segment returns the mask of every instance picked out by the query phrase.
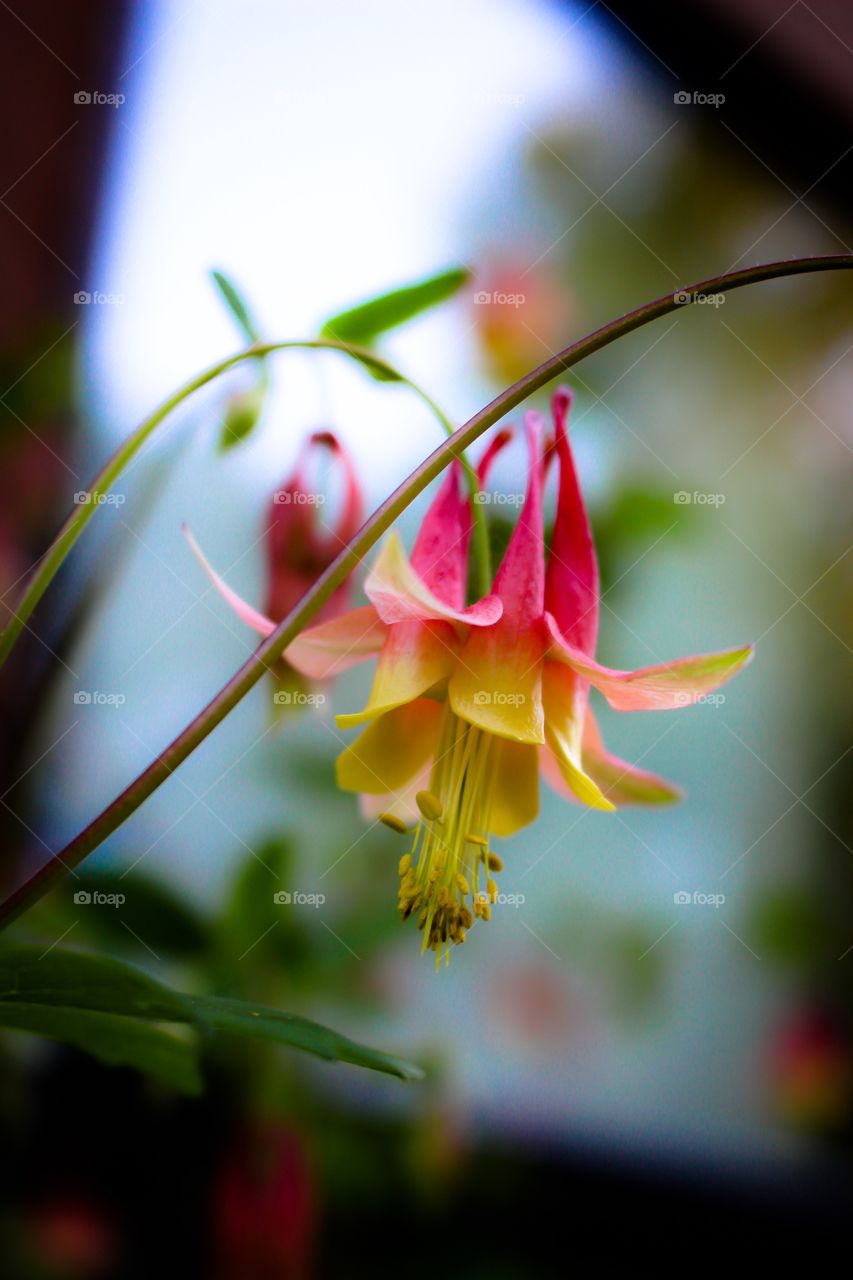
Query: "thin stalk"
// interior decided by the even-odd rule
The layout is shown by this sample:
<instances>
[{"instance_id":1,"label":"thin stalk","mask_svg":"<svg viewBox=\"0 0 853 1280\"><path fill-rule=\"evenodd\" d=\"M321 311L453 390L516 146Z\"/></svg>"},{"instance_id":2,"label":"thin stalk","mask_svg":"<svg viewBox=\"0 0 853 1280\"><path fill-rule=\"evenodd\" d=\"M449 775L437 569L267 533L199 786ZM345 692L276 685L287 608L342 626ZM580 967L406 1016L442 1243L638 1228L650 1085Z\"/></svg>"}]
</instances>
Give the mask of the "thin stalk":
<instances>
[{"instance_id":1,"label":"thin stalk","mask_svg":"<svg viewBox=\"0 0 853 1280\"><path fill-rule=\"evenodd\" d=\"M193 394L240 363L286 350L317 349L337 351L411 389L435 416L447 434L452 436L454 428L445 414L424 390L372 351L331 339L260 342L218 362L186 383L157 407L116 450L95 478L88 492L90 501L75 506L52 541L31 578L0 637L0 669L4 664L38 603L100 505L99 497L108 493L132 460L169 415ZM481 596L487 594L491 586L488 540L482 508L475 500L477 489L476 473L464 457L462 461L471 495L475 555Z\"/></svg>"},{"instance_id":2,"label":"thin stalk","mask_svg":"<svg viewBox=\"0 0 853 1280\"><path fill-rule=\"evenodd\" d=\"M577 341L520 379L451 435L384 501L295 607L209 703L116 799L61 851L0 905L0 928L5 927L35 903L117 829L149 797L242 700L392 524L437 475L480 436L524 400L583 359L629 333L685 304L685 293L693 301L708 294L724 292L766 280L791 275L853 267L853 255L836 255L765 264L717 276L649 302ZM202 380L217 376L209 370ZM232 364L247 356L232 357Z\"/></svg>"}]
</instances>

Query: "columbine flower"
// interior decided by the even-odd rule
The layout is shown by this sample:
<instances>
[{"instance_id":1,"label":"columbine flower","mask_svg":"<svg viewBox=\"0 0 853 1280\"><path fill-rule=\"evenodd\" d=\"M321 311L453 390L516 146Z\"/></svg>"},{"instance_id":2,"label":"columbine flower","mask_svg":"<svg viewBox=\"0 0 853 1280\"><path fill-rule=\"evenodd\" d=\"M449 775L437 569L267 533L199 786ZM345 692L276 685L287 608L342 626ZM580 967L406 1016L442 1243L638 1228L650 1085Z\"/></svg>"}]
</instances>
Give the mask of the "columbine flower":
<instances>
[{"instance_id":1,"label":"columbine flower","mask_svg":"<svg viewBox=\"0 0 853 1280\"><path fill-rule=\"evenodd\" d=\"M618 710L671 709L691 704L733 676L751 658L750 646L631 671L611 670L595 661L600 589L594 549L566 432L569 393L560 390L553 399L555 440L544 452L542 415L530 412L525 419L530 461L524 506L493 584L493 594L466 609L464 605L471 517L455 462L427 514L408 561L395 531L390 534L364 587L371 604L304 632L287 651L288 659L308 676L331 675L378 651L379 662L367 704L360 713L336 717L340 727L367 726L337 760L338 784L373 798L368 807L401 832L412 818L418 819L411 850L400 859L400 908L403 919L415 915L427 947L449 959L450 944L462 942L475 917L487 920L499 893L494 876L503 866L489 839L511 835L537 817L539 771L574 801L603 810L630 803L666 803L680 794L672 785L607 753L588 705L592 685ZM541 498L547 457L554 454L561 468L556 519L546 566ZM496 439L480 466L482 486L491 460L506 439Z\"/></svg>"},{"instance_id":2,"label":"columbine flower","mask_svg":"<svg viewBox=\"0 0 853 1280\"><path fill-rule=\"evenodd\" d=\"M299 601L360 526L363 516L362 494L351 458L333 433L319 430L307 438L292 475L274 494L269 504L266 527L267 588L264 612L260 612L237 595L208 563L190 532L185 530L190 545L213 584L242 621L264 636L268 635ZM344 491L340 514L334 527L326 526L321 518L322 498L306 481L306 470L311 452L317 448L327 450L342 470ZM305 674L294 667L285 655L276 667L275 675L278 688L277 705L296 707L302 705L303 699L297 696L306 690ZM320 619L336 618L345 610L349 597L349 584L343 584L317 613Z\"/></svg>"}]
</instances>

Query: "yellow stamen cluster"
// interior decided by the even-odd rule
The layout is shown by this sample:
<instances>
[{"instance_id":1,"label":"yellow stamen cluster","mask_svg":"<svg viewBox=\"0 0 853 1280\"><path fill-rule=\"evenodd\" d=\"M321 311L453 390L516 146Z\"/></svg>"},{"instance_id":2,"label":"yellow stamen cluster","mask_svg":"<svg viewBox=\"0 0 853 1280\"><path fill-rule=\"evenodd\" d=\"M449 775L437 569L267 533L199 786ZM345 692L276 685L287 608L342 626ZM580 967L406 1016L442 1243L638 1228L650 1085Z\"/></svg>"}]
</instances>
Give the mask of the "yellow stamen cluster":
<instances>
[{"instance_id":1,"label":"yellow stamen cluster","mask_svg":"<svg viewBox=\"0 0 853 1280\"><path fill-rule=\"evenodd\" d=\"M446 707L429 790L419 791L416 798L422 819L415 833L412 849L399 860L400 887L398 904L403 921L417 912L418 928L424 933L423 948L435 951L437 968L443 953L448 964L451 945L460 945L476 919L488 920L499 889L491 874L503 870L500 858L489 850L488 833L495 759L501 740L458 718Z\"/></svg>"}]
</instances>

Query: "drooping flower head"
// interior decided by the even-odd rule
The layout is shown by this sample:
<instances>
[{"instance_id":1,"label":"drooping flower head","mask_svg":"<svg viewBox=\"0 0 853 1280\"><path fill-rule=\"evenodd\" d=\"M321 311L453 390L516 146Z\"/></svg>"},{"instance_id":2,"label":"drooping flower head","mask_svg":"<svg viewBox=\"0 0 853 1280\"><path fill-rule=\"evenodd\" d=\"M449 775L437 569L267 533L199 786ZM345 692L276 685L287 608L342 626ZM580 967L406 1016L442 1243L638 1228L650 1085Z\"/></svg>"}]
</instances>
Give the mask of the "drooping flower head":
<instances>
[{"instance_id":1,"label":"drooping flower head","mask_svg":"<svg viewBox=\"0 0 853 1280\"><path fill-rule=\"evenodd\" d=\"M459 462L454 460L425 516L408 559L396 531L390 532L364 585L369 604L327 619L301 633L285 652L285 660L308 680L325 680L374 655L379 658L368 701L362 711L336 717L340 728L361 727L362 733L337 759L339 786L361 794L364 812L404 832L415 822L411 848L399 861L401 918L414 916L437 963L462 941L476 918L488 920L499 893L495 877L504 867L490 840L512 835L537 817L539 772L568 800L607 811L629 803L666 804L680 795L673 785L606 752L588 701L593 686L618 710L666 710L687 706L731 678L751 658L751 645L631 671L608 669L595 660L600 593L595 551L566 431L570 394L560 389L552 400L554 439L545 446L543 416L531 411L525 420L529 461L525 500L489 596L466 606L471 513ZM543 528L543 487L552 457L560 468L556 518L547 560ZM266 634L274 624L238 599L206 565L212 579L246 621ZM479 486L485 487L492 462L509 437L501 431L487 449L479 465Z\"/></svg>"},{"instance_id":2,"label":"drooping flower head","mask_svg":"<svg viewBox=\"0 0 853 1280\"><path fill-rule=\"evenodd\" d=\"M363 498L351 457L332 431L316 431L306 439L291 476L271 495L264 524L266 563L266 599L263 613L240 598L210 566L191 534L186 530L189 543L214 586L244 623L265 637L293 608L359 528L363 518ZM324 520L325 496L310 483L307 470L314 457L326 452L341 471L342 497L336 521L331 525ZM294 708L304 704L297 694L307 688L306 677L284 657L276 666L277 704ZM319 620L337 618L347 607L351 587L347 581L330 598L317 614Z\"/></svg>"},{"instance_id":3,"label":"drooping flower head","mask_svg":"<svg viewBox=\"0 0 853 1280\"><path fill-rule=\"evenodd\" d=\"M399 861L401 917L414 916L437 960L464 939L475 918L488 919L499 892L494 876L504 867L490 840L514 834L538 815L538 772L571 801L605 810L632 803L668 803L680 795L673 785L606 752L588 702L591 686L622 711L675 709L691 704L733 676L751 657L750 645L631 671L607 669L595 660L600 591L595 552L566 430L570 396L562 389L553 398L554 441L545 449L541 414L525 416L529 461L525 502L488 597L466 608L465 593L471 520L458 462L451 465L407 559L396 531L389 535L364 586L370 604L303 632L286 653L296 667L314 677L333 674L375 653L379 662L365 709L336 718L340 728L363 726L359 738L337 759L338 784L366 797L365 809L401 831L416 822L411 848ZM547 562L543 530L542 495L549 456L555 456L560 470L556 520ZM504 432L489 448L480 466L480 484L484 486L490 462L507 438Z\"/></svg>"}]
</instances>

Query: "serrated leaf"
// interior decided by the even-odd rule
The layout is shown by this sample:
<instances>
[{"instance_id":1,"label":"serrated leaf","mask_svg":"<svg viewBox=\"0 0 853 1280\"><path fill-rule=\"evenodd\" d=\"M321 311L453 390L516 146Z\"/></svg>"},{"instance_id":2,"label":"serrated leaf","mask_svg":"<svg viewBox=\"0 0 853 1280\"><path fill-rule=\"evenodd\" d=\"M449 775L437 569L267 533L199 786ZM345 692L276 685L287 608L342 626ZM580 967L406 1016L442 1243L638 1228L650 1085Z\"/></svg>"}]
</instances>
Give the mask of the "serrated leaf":
<instances>
[{"instance_id":1,"label":"serrated leaf","mask_svg":"<svg viewBox=\"0 0 853 1280\"><path fill-rule=\"evenodd\" d=\"M200 1022L211 1030L269 1040L310 1053L329 1061L338 1060L396 1076L407 1081L421 1079L424 1073L415 1065L393 1056L360 1044L325 1027L297 1015L280 1011L271 1007L223 997L202 997L188 996L188 1000Z\"/></svg>"},{"instance_id":2,"label":"serrated leaf","mask_svg":"<svg viewBox=\"0 0 853 1280\"><path fill-rule=\"evenodd\" d=\"M259 331L252 318L248 307L236 284L224 273L218 270L212 270L212 277L237 324L250 344L261 341Z\"/></svg>"},{"instance_id":3,"label":"serrated leaf","mask_svg":"<svg viewBox=\"0 0 853 1280\"><path fill-rule=\"evenodd\" d=\"M367 345L382 333L405 322L427 309L444 301L458 291L469 278L468 270L457 268L440 273L410 285L396 289L338 314L327 321L321 332L323 336L333 338L343 342Z\"/></svg>"}]
</instances>

